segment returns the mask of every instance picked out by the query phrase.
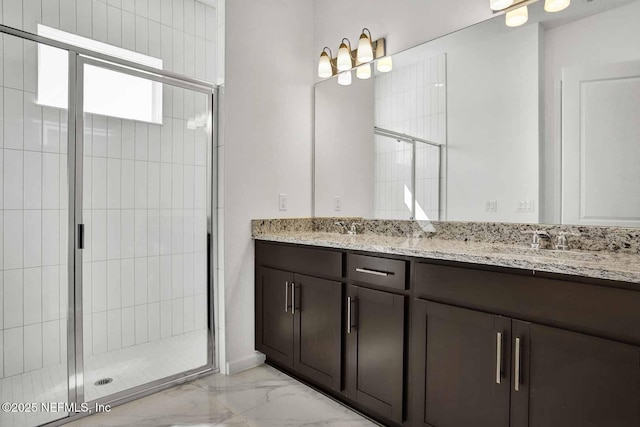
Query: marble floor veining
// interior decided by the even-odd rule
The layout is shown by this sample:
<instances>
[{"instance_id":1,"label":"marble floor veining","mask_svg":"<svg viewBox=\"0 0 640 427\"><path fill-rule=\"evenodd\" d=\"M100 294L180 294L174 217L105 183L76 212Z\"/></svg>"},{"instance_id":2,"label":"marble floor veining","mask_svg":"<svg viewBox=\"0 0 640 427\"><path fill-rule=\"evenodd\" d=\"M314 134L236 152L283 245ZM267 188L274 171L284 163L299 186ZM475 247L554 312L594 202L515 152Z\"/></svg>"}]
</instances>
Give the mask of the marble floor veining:
<instances>
[{"instance_id":1,"label":"marble floor veining","mask_svg":"<svg viewBox=\"0 0 640 427\"><path fill-rule=\"evenodd\" d=\"M312 426L354 427L377 426L372 422L320 393L267 365L263 365L231 376L217 374L199 379L114 408L108 413L99 413L67 425L75 427L165 426L240 426L263 427Z\"/></svg>"}]
</instances>

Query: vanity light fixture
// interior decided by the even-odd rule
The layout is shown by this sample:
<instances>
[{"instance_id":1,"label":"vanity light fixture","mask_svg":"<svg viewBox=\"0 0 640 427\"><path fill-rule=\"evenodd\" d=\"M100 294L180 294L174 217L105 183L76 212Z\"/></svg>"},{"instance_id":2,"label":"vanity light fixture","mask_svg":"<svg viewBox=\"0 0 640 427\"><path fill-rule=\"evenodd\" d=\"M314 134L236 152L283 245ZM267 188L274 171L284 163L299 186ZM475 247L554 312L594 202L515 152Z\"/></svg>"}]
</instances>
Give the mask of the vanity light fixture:
<instances>
[{"instance_id":1,"label":"vanity light fixture","mask_svg":"<svg viewBox=\"0 0 640 427\"><path fill-rule=\"evenodd\" d=\"M379 58L376 64L377 70L384 73L392 71L393 65L392 58L389 56L385 57L385 50L384 39L380 39L376 45L376 58Z\"/></svg>"},{"instance_id":2,"label":"vanity light fixture","mask_svg":"<svg viewBox=\"0 0 640 427\"><path fill-rule=\"evenodd\" d=\"M371 64L369 63L364 63L366 64L359 65L356 70L356 77L360 79L368 79L371 77L372 73L371 68Z\"/></svg>"},{"instance_id":3,"label":"vanity light fixture","mask_svg":"<svg viewBox=\"0 0 640 427\"><path fill-rule=\"evenodd\" d=\"M490 8L495 11L498 11L503 10L513 5L514 1L515 0L490 0Z\"/></svg>"},{"instance_id":4,"label":"vanity light fixture","mask_svg":"<svg viewBox=\"0 0 640 427\"><path fill-rule=\"evenodd\" d=\"M321 53L318 65L318 76L321 78L328 78L334 76L334 66L332 62L332 54L330 48L325 47ZM328 49L329 53L326 53Z\"/></svg>"},{"instance_id":5,"label":"vanity light fixture","mask_svg":"<svg viewBox=\"0 0 640 427\"><path fill-rule=\"evenodd\" d=\"M380 59L376 63L378 71L384 73L392 71L393 67L393 63L391 55Z\"/></svg>"},{"instance_id":6,"label":"vanity light fixture","mask_svg":"<svg viewBox=\"0 0 640 427\"><path fill-rule=\"evenodd\" d=\"M545 4L544 8L546 12L550 12L552 13L561 11L567 8L570 4L570 0L545 0Z\"/></svg>"},{"instance_id":7,"label":"vanity light fixture","mask_svg":"<svg viewBox=\"0 0 640 427\"><path fill-rule=\"evenodd\" d=\"M357 62L362 64L368 62L373 61L374 57L374 53L372 43L371 35L370 31L366 28L364 28L360 36L356 56Z\"/></svg>"},{"instance_id":8,"label":"vanity light fixture","mask_svg":"<svg viewBox=\"0 0 640 427\"><path fill-rule=\"evenodd\" d=\"M347 70L349 71L342 72L338 75L338 79L337 80L339 85L346 86L347 86L351 85L352 81L352 75L351 70Z\"/></svg>"},{"instance_id":9,"label":"vanity light fixture","mask_svg":"<svg viewBox=\"0 0 640 427\"><path fill-rule=\"evenodd\" d=\"M353 58L351 52L351 48L350 41L344 37L338 51L337 64L337 68L339 72L345 71L349 70L353 68Z\"/></svg>"},{"instance_id":10,"label":"vanity light fixture","mask_svg":"<svg viewBox=\"0 0 640 427\"><path fill-rule=\"evenodd\" d=\"M507 12L506 17L506 25L510 27L515 27L520 26L524 24L528 21L528 6L523 6L521 7Z\"/></svg>"},{"instance_id":11,"label":"vanity light fixture","mask_svg":"<svg viewBox=\"0 0 640 427\"><path fill-rule=\"evenodd\" d=\"M517 27L525 24L528 20L528 5L538 2L540 0L490 0L490 8L496 13L506 13L506 25L510 27ZM561 11L570 6L571 0L544 0L544 11L553 13Z\"/></svg>"},{"instance_id":12,"label":"vanity light fixture","mask_svg":"<svg viewBox=\"0 0 640 427\"><path fill-rule=\"evenodd\" d=\"M343 38L339 47L337 57L333 59L331 50L326 46L321 53L318 64L318 77L323 78L328 78L332 76L356 69L356 75L360 78L369 78L372 73L371 66L363 67L364 64L368 64L377 59L385 57L385 39L383 38L373 41L370 31L366 28L364 28L359 39L358 45L356 50L352 50L350 42L347 38ZM348 78L343 76L341 81L346 82ZM349 84L350 84L351 73L349 73Z\"/></svg>"}]
</instances>

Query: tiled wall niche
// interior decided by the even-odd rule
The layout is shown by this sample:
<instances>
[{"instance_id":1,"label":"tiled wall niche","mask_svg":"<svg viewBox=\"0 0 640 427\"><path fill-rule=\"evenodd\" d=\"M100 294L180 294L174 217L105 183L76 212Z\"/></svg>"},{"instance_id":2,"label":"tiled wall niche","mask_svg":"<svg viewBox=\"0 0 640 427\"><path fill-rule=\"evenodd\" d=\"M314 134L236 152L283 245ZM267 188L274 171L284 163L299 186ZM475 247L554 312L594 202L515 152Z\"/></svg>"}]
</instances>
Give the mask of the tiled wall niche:
<instances>
[{"instance_id":1,"label":"tiled wall niche","mask_svg":"<svg viewBox=\"0 0 640 427\"><path fill-rule=\"evenodd\" d=\"M392 72L376 75L374 82L374 120L375 126L444 145L446 144L446 54L441 54L435 57L424 59L420 58L411 63L395 65ZM410 189L412 155L410 144L375 135L375 162L374 217L389 219L409 219L410 211L405 200L405 185ZM418 143L416 147L416 220L442 220L445 215L444 189L446 184L446 145L439 150L432 146Z\"/></svg>"},{"instance_id":2,"label":"tiled wall niche","mask_svg":"<svg viewBox=\"0 0 640 427\"><path fill-rule=\"evenodd\" d=\"M164 90L165 120L163 128L97 116L86 119L85 183L105 179L104 191L90 185L84 201L93 199L93 190L109 204L120 197L120 207L86 204L87 233L95 233L96 248L88 248L85 258L84 329L97 339L84 339L85 356L206 327L206 300L199 275L206 251L201 240L203 217L198 179L202 166L197 164L195 134L181 122L189 118L189 97ZM36 105L37 44L6 35L0 37L0 173L2 244L0 248L0 378L66 362L67 266L67 112ZM0 11L1 24L35 33L38 23L163 59L164 69L216 83L217 32L221 26L212 1L173 0L2 0ZM161 148L168 132L181 142L193 137L193 161L166 156ZM176 187L181 183L182 203L174 206L173 192L169 207L160 199L156 210L154 196L167 182ZM123 225L135 240L131 245L114 252L115 224L119 215L122 246ZM185 234L182 245L166 249L167 235L184 229L193 226L193 234ZM114 190L115 171L120 168L120 181L131 178L130 185L121 187L119 197ZM166 265L161 257L171 257L172 273L168 276L154 267ZM118 263L120 268L120 305L117 304L115 279ZM121 137L120 154L114 153L115 141ZM134 202L131 207L125 199L131 190ZM91 151L104 141L104 151ZM170 277L175 282L159 282L162 277ZM181 265L182 277L178 287L178 271ZM146 205L140 193L145 191L147 195ZM142 236L145 222L148 236ZM155 158L157 145L161 157ZM159 238L155 240L156 225Z\"/></svg>"}]
</instances>

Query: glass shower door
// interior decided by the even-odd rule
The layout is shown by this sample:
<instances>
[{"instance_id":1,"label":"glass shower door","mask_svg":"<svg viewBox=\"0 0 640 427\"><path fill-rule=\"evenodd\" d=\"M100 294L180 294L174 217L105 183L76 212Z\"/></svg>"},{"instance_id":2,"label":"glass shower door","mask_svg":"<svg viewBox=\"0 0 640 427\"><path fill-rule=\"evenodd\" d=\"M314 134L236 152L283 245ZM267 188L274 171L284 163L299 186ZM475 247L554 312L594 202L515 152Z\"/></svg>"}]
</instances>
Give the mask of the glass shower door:
<instances>
[{"instance_id":1,"label":"glass shower door","mask_svg":"<svg viewBox=\"0 0 640 427\"><path fill-rule=\"evenodd\" d=\"M84 401L94 401L129 390L156 383L160 380L202 368L211 363L211 337L209 329L208 228L211 211L210 189L212 92L187 84L100 62L82 58L77 74L83 91L81 108L83 128L82 218L85 240L82 255L82 337Z\"/></svg>"},{"instance_id":2,"label":"glass shower door","mask_svg":"<svg viewBox=\"0 0 640 427\"><path fill-rule=\"evenodd\" d=\"M69 403L69 377L74 374L68 370L67 353L68 333L69 245L68 230L69 218L68 143L68 97L66 76L49 75L51 85L43 85L41 79L45 71L38 68L40 54L50 52L69 62L69 52L6 34L0 34L0 127L0 261L0 399L3 403L0 419L0 426L28 426L44 424L67 416L66 408L46 405L54 402ZM62 105L48 103L47 91L63 88L58 95Z\"/></svg>"}]
</instances>

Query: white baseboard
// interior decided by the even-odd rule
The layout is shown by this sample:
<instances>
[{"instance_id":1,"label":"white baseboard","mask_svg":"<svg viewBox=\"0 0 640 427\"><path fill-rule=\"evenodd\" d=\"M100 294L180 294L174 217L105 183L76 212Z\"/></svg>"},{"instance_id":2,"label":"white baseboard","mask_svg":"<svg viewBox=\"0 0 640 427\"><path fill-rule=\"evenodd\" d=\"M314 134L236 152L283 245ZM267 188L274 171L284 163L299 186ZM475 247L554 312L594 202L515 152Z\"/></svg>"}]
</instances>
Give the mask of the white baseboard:
<instances>
[{"instance_id":1,"label":"white baseboard","mask_svg":"<svg viewBox=\"0 0 640 427\"><path fill-rule=\"evenodd\" d=\"M226 367L226 374L230 375L264 364L266 357L263 353L256 352L255 354L239 359L227 362Z\"/></svg>"}]
</instances>

